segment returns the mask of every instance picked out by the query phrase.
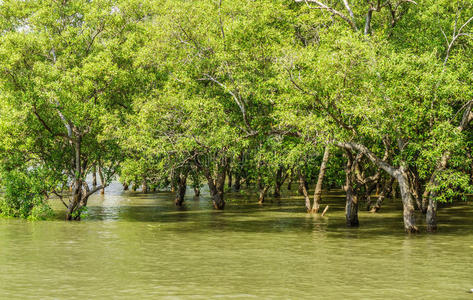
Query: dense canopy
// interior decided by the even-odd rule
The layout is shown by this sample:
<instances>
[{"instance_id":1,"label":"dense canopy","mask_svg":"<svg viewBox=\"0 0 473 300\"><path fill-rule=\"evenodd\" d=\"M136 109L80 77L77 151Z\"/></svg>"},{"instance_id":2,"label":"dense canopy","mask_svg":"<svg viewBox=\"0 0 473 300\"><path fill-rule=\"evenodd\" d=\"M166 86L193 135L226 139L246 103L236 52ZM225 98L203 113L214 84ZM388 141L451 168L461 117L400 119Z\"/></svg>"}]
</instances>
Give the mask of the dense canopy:
<instances>
[{"instance_id":1,"label":"dense canopy","mask_svg":"<svg viewBox=\"0 0 473 300\"><path fill-rule=\"evenodd\" d=\"M380 210L385 197L399 197L402 202L404 227L407 232L418 232L415 214L425 214L428 231L437 229L436 214L438 204L463 200L472 192L473 174L473 76L473 5L467 1L438 1L386 0L380 1L252 0L149 0L63 0L0 1L0 181L4 194L0 201L0 215L40 219L51 213L48 198L58 198L64 203L68 220L79 220L91 195L104 189L115 178L121 181L125 189L170 189L176 192L176 205L182 206L187 185L193 187L197 196L203 184L208 185L214 209L225 209L225 191L247 189L255 192L255 201L263 203L269 193L279 197L283 183L297 181L308 212L322 214L323 190L341 188L346 195L346 218L348 226L359 226L358 209L361 204L374 213ZM314 187L313 201L308 191L312 183ZM94 178L92 183L86 179L91 173ZM100 185L94 177L99 173Z\"/></svg>"}]
</instances>

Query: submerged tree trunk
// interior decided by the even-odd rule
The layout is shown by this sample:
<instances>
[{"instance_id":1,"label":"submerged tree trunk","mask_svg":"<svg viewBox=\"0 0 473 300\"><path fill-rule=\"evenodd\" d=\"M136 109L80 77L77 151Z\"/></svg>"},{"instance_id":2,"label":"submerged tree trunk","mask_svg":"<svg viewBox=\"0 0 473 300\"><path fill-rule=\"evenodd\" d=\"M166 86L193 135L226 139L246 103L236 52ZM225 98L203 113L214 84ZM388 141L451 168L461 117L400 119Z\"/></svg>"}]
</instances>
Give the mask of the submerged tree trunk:
<instances>
[{"instance_id":1,"label":"submerged tree trunk","mask_svg":"<svg viewBox=\"0 0 473 300\"><path fill-rule=\"evenodd\" d=\"M265 185L262 187L260 187L258 202L260 204L264 203L267 192L270 186L269 185Z\"/></svg>"},{"instance_id":2,"label":"submerged tree trunk","mask_svg":"<svg viewBox=\"0 0 473 300\"><path fill-rule=\"evenodd\" d=\"M279 167L276 174L274 192L274 197L280 197L281 195L281 188L284 183L285 179L286 181L287 176L284 176L284 169L281 165L281 167Z\"/></svg>"},{"instance_id":3,"label":"submerged tree trunk","mask_svg":"<svg viewBox=\"0 0 473 300\"><path fill-rule=\"evenodd\" d=\"M100 189L102 189L102 185L94 187L91 191L86 182L80 179L76 179L73 185L73 189L72 196L69 202L66 206L66 215L65 219L68 221L76 220L79 221L81 217L82 210L87 206L88 198L94 193Z\"/></svg>"},{"instance_id":4,"label":"submerged tree trunk","mask_svg":"<svg viewBox=\"0 0 473 300\"><path fill-rule=\"evenodd\" d=\"M299 173L299 189L300 189L305 200L305 205L307 212L310 212L311 207L310 198L309 198L306 186L306 181L305 177L301 171Z\"/></svg>"},{"instance_id":5,"label":"submerged tree trunk","mask_svg":"<svg viewBox=\"0 0 473 300\"><path fill-rule=\"evenodd\" d=\"M101 182L101 186L103 187L100 192L100 194L104 195L105 193L105 185L106 185L105 183L103 171L101 166L99 165L98 171Z\"/></svg>"},{"instance_id":6,"label":"submerged tree trunk","mask_svg":"<svg viewBox=\"0 0 473 300\"><path fill-rule=\"evenodd\" d=\"M143 178L141 186L142 193L148 193L149 190L146 178Z\"/></svg>"},{"instance_id":7,"label":"submerged tree trunk","mask_svg":"<svg viewBox=\"0 0 473 300\"><path fill-rule=\"evenodd\" d=\"M186 186L187 178L187 172L182 172L184 173L180 173L177 179L177 189L175 201L175 205L177 206L181 206L183 205L187 184Z\"/></svg>"},{"instance_id":8,"label":"submerged tree trunk","mask_svg":"<svg viewBox=\"0 0 473 300\"><path fill-rule=\"evenodd\" d=\"M235 177L234 183L233 186L233 190L237 192L239 192L241 188L241 176L240 172L236 172Z\"/></svg>"},{"instance_id":9,"label":"submerged tree trunk","mask_svg":"<svg viewBox=\"0 0 473 300\"><path fill-rule=\"evenodd\" d=\"M230 170L228 170L228 188L231 189L232 187L232 183L233 181L232 178L233 180L232 175L232 171Z\"/></svg>"},{"instance_id":10,"label":"submerged tree trunk","mask_svg":"<svg viewBox=\"0 0 473 300\"><path fill-rule=\"evenodd\" d=\"M225 206L224 196L225 182L228 164L227 159L222 157L217 165L213 177L210 169L206 166L201 164L199 160L196 157L194 160L197 166L203 173L207 180L214 208L219 210L223 210Z\"/></svg>"},{"instance_id":11,"label":"submerged tree trunk","mask_svg":"<svg viewBox=\"0 0 473 300\"><path fill-rule=\"evenodd\" d=\"M393 184L395 179L393 178L389 178L391 179L387 180L383 188L383 189L379 195L375 205L370 208L370 212L374 213L379 211L384 200L387 196L388 198L391 193Z\"/></svg>"},{"instance_id":12,"label":"submerged tree trunk","mask_svg":"<svg viewBox=\"0 0 473 300\"><path fill-rule=\"evenodd\" d=\"M384 170L389 174L396 179L400 188L402 203L403 201L403 211L404 227L407 232L417 232L418 230L415 224L414 209L413 200L410 187L406 169L406 168L401 161L401 165L398 169L390 165L383 160L379 159L376 155L363 145L354 143L336 143L339 147L350 150L354 150L362 152L367 157L376 165Z\"/></svg>"},{"instance_id":13,"label":"submerged tree trunk","mask_svg":"<svg viewBox=\"0 0 473 300\"><path fill-rule=\"evenodd\" d=\"M355 194L353 189L354 181L353 174L354 162L353 156L349 150L346 150L347 158L347 163L345 169L346 180L345 184L344 189L346 193L346 206L345 210L346 216L346 222L347 226L351 227L355 227L359 226L358 213L358 198Z\"/></svg>"},{"instance_id":14,"label":"submerged tree trunk","mask_svg":"<svg viewBox=\"0 0 473 300\"><path fill-rule=\"evenodd\" d=\"M428 209L427 207L426 217L427 231L431 232L435 232L437 229L437 220L436 222L437 207L436 194L435 192L431 192L431 194L429 198Z\"/></svg>"},{"instance_id":15,"label":"submerged tree trunk","mask_svg":"<svg viewBox=\"0 0 473 300\"><path fill-rule=\"evenodd\" d=\"M396 177L399 187L402 201L403 205L403 212L404 226L406 231L410 233L419 232L415 222L414 203L409 184L409 181L405 169L402 165L399 170L399 174Z\"/></svg>"},{"instance_id":16,"label":"submerged tree trunk","mask_svg":"<svg viewBox=\"0 0 473 300\"><path fill-rule=\"evenodd\" d=\"M313 203L311 212L313 213L317 213L319 209L322 191L323 184L323 180L325 176L326 169L330 154L330 149L328 144L325 148L323 157L319 172L318 178L314 193Z\"/></svg>"},{"instance_id":17,"label":"submerged tree trunk","mask_svg":"<svg viewBox=\"0 0 473 300\"><path fill-rule=\"evenodd\" d=\"M95 164L92 169L92 178L93 176L92 183L93 187L96 187L97 185L97 174L96 174L97 172Z\"/></svg>"}]
</instances>

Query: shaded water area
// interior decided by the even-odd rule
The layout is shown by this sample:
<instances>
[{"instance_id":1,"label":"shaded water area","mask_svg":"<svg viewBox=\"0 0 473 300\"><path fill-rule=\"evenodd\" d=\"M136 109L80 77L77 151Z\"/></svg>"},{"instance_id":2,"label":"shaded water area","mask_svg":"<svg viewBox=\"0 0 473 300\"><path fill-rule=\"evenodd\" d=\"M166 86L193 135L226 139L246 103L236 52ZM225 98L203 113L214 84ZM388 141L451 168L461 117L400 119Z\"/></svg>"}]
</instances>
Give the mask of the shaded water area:
<instances>
[{"instance_id":1,"label":"shaded water area","mask_svg":"<svg viewBox=\"0 0 473 300\"><path fill-rule=\"evenodd\" d=\"M80 222L65 222L59 206L57 220L33 222L10 219L0 219L0 298L7 299L231 299L473 299L473 295L467 293L473 286L473 205L469 203L441 209L439 213L440 232L433 235L423 233L416 235L406 235L403 231L400 203L388 201L378 214L371 214L360 209L360 228L345 228L343 195L332 194L322 201L331 205L326 217L317 217L303 213L303 200L299 196L283 197L260 206L256 204L256 196L228 194L225 212L211 209L207 193L195 199L189 191L184 209L177 209L173 203L174 195L167 192L145 194L121 191L121 185L113 184L104 196L97 195L90 201L88 217Z\"/></svg>"}]
</instances>

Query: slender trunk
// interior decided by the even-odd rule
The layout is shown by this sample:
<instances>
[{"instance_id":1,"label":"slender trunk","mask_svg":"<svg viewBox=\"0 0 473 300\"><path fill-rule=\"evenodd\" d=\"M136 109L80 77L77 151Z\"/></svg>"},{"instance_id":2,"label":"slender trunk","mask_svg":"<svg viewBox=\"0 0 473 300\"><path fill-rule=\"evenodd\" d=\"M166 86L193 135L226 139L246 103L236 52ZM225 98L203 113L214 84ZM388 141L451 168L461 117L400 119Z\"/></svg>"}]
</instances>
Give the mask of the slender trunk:
<instances>
[{"instance_id":1,"label":"slender trunk","mask_svg":"<svg viewBox=\"0 0 473 300\"><path fill-rule=\"evenodd\" d=\"M259 195L258 203L260 204L264 203L265 199L265 197L270 186L268 185L263 186L265 187L260 188Z\"/></svg>"},{"instance_id":2,"label":"slender trunk","mask_svg":"<svg viewBox=\"0 0 473 300\"><path fill-rule=\"evenodd\" d=\"M346 222L347 226L351 227L355 227L359 226L358 213L358 198L355 194L353 188L354 183L353 172L354 164L353 160L353 156L350 151L346 150L347 158L347 163L345 169L346 180L345 184L344 189L346 193L346 206L345 210L346 216Z\"/></svg>"},{"instance_id":3,"label":"slender trunk","mask_svg":"<svg viewBox=\"0 0 473 300\"><path fill-rule=\"evenodd\" d=\"M290 175L289 178L287 188L289 190L293 189L292 188L293 177Z\"/></svg>"},{"instance_id":4,"label":"slender trunk","mask_svg":"<svg viewBox=\"0 0 473 300\"><path fill-rule=\"evenodd\" d=\"M230 170L228 170L228 188L231 189L232 187L232 171Z\"/></svg>"},{"instance_id":5,"label":"slender trunk","mask_svg":"<svg viewBox=\"0 0 473 300\"><path fill-rule=\"evenodd\" d=\"M94 164L92 171L92 176L93 178L92 183L93 187L96 187L97 185L97 176L96 172L97 173L96 167Z\"/></svg>"},{"instance_id":6,"label":"slender trunk","mask_svg":"<svg viewBox=\"0 0 473 300\"><path fill-rule=\"evenodd\" d=\"M300 175L299 177L298 192L299 195L304 195L305 182L302 182L300 179Z\"/></svg>"},{"instance_id":7,"label":"slender trunk","mask_svg":"<svg viewBox=\"0 0 473 300\"><path fill-rule=\"evenodd\" d=\"M365 195L367 206L366 204L367 211L369 211L371 207L373 201L371 195L372 197L372 194L378 187L379 186L377 182L371 185L366 184L365 187ZM376 195L378 195L378 193L376 190Z\"/></svg>"},{"instance_id":8,"label":"slender trunk","mask_svg":"<svg viewBox=\"0 0 473 300\"><path fill-rule=\"evenodd\" d=\"M132 189L135 193L136 192L138 187L137 183L135 182L137 181L133 182Z\"/></svg>"},{"instance_id":9,"label":"slender trunk","mask_svg":"<svg viewBox=\"0 0 473 300\"><path fill-rule=\"evenodd\" d=\"M148 186L147 181L144 177L142 180L141 190L142 188L142 193L148 193L149 189L148 191Z\"/></svg>"},{"instance_id":10,"label":"slender trunk","mask_svg":"<svg viewBox=\"0 0 473 300\"><path fill-rule=\"evenodd\" d=\"M171 193L174 193L176 189L176 185L175 170L173 169L171 169L170 176L170 189Z\"/></svg>"},{"instance_id":11,"label":"slender trunk","mask_svg":"<svg viewBox=\"0 0 473 300\"><path fill-rule=\"evenodd\" d=\"M177 179L177 189L175 201L175 205L178 206L182 206L183 204L186 191L187 173L180 173Z\"/></svg>"},{"instance_id":12,"label":"slender trunk","mask_svg":"<svg viewBox=\"0 0 473 300\"><path fill-rule=\"evenodd\" d=\"M194 195L195 197L199 197L200 195L200 188L196 186L194 186Z\"/></svg>"},{"instance_id":13,"label":"slender trunk","mask_svg":"<svg viewBox=\"0 0 473 300\"><path fill-rule=\"evenodd\" d=\"M368 148L363 145L354 143L338 143L337 145L342 148L352 150L356 150L361 152L365 155L375 164L380 168L384 170L397 180L398 184L400 188L401 197L403 204L404 227L407 232L417 232L418 228L415 226L414 209L413 201L406 168L401 161L401 166L398 168L393 167L384 161L380 159L372 152Z\"/></svg>"},{"instance_id":14,"label":"slender trunk","mask_svg":"<svg viewBox=\"0 0 473 300\"><path fill-rule=\"evenodd\" d=\"M330 149L328 144L325 148L323 157L319 172L318 178L314 193L313 204L312 209L312 213L317 213L319 209L320 205L321 195L322 193L323 181L325 174L330 154Z\"/></svg>"},{"instance_id":15,"label":"slender trunk","mask_svg":"<svg viewBox=\"0 0 473 300\"><path fill-rule=\"evenodd\" d=\"M384 199L390 195L392 190L392 186L394 182L395 179L394 178L390 178L385 184L383 189L379 195L379 196L374 206L370 208L370 212L375 213L373 212L378 212L381 208L382 202L383 204Z\"/></svg>"},{"instance_id":16,"label":"slender trunk","mask_svg":"<svg viewBox=\"0 0 473 300\"><path fill-rule=\"evenodd\" d=\"M101 166L99 165L98 171L101 182L101 184L104 188L102 188L100 193L101 193L103 196L105 192L105 183L103 171Z\"/></svg>"},{"instance_id":17,"label":"slender trunk","mask_svg":"<svg viewBox=\"0 0 473 300\"><path fill-rule=\"evenodd\" d=\"M207 180L214 208L219 210L223 210L225 206L224 195L224 190L225 184L227 163L224 157L219 164L215 173L215 181L208 167L202 165L197 159L195 161L198 167L200 168Z\"/></svg>"},{"instance_id":18,"label":"slender trunk","mask_svg":"<svg viewBox=\"0 0 473 300\"><path fill-rule=\"evenodd\" d=\"M80 215L78 211L77 210L81 200L82 196L82 181L78 179L76 179L73 186L72 198L67 208L66 217L65 219L68 221L74 220L78 220L80 219Z\"/></svg>"},{"instance_id":19,"label":"slender trunk","mask_svg":"<svg viewBox=\"0 0 473 300\"><path fill-rule=\"evenodd\" d=\"M283 176L284 171L283 167L279 167L276 174L274 192L274 197L280 197L281 195L281 188L286 178L286 176Z\"/></svg>"},{"instance_id":20,"label":"slender trunk","mask_svg":"<svg viewBox=\"0 0 473 300\"><path fill-rule=\"evenodd\" d=\"M129 186L127 182L125 180L122 184L123 186L123 190L126 191L129 189Z\"/></svg>"},{"instance_id":21,"label":"slender trunk","mask_svg":"<svg viewBox=\"0 0 473 300\"><path fill-rule=\"evenodd\" d=\"M233 190L237 192L239 192L241 188L241 176L240 172L236 172L235 176L235 180L233 186Z\"/></svg>"},{"instance_id":22,"label":"slender trunk","mask_svg":"<svg viewBox=\"0 0 473 300\"><path fill-rule=\"evenodd\" d=\"M347 226L351 227L355 227L359 226L358 213L358 197L354 194L353 189L352 187L349 187L346 192L346 222ZM351 184L352 183L347 182L347 184Z\"/></svg>"},{"instance_id":23,"label":"slender trunk","mask_svg":"<svg viewBox=\"0 0 473 300\"><path fill-rule=\"evenodd\" d=\"M430 194L429 201L427 209L426 216L427 231L431 232L435 232L437 229L437 224L436 219L437 209L436 192L431 192Z\"/></svg>"},{"instance_id":24,"label":"slender trunk","mask_svg":"<svg viewBox=\"0 0 473 300\"><path fill-rule=\"evenodd\" d=\"M302 173L303 172L299 172L299 187L305 200L305 205L307 212L310 212L311 207L310 198L309 198L306 186L306 182L305 177Z\"/></svg>"},{"instance_id":25,"label":"slender trunk","mask_svg":"<svg viewBox=\"0 0 473 300\"><path fill-rule=\"evenodd\" d=\"M417 208L422 212L426 211L426 207L425 210L423 204L423 199L421 189L420 179L417 171L414 167L414 169L410 174L409 178L411 183L411 193L414 197Z\"/></svg>"},{"instance_id":26,"label":"slender trunk","mask_svg":"<svg viewBox=\"0 0 473 300\"><path fill-rule=\"evenodd\" d=\"M418 232L418 229L415 223L414 205L414 201L412 196L408 178L407 173L404 168L401 166L399 174L396 179L399 185L400 192L403 205L403 212L404 226L406 231L410 233Z\"/></svg>"}]
</instances>

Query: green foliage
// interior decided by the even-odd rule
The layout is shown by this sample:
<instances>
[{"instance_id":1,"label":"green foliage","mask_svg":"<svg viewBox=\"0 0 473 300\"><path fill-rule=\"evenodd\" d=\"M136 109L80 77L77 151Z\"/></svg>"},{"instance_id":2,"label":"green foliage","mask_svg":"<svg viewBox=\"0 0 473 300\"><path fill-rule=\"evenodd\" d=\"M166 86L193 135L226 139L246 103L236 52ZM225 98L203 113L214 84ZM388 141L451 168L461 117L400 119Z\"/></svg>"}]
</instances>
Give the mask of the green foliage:
<instances>
[{"instance_id":1,"label":"green foliage","mask_svg":"<svg viewBox=\"0 0 473 300\"><path fill-rule=\"evenodd\" d=\"M1 170L0 177L4 192L3 196L0 200L0 215L32 219L43 219L52 215L52 211L48 204L46 197L48 174L40 169L32 169L19 168L11 170Z\"/></svg>"}]
</instances>

